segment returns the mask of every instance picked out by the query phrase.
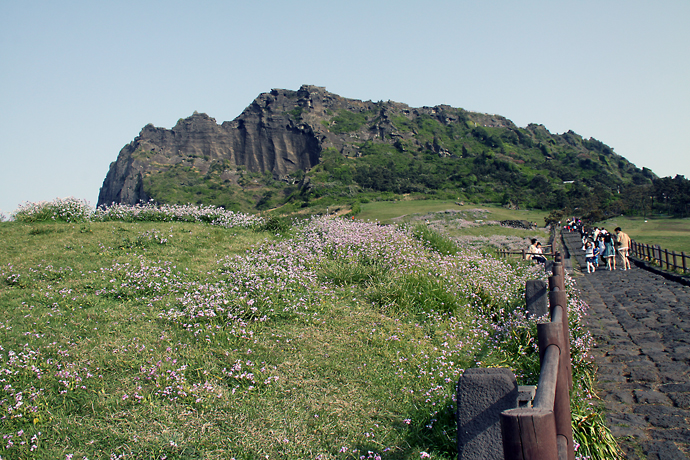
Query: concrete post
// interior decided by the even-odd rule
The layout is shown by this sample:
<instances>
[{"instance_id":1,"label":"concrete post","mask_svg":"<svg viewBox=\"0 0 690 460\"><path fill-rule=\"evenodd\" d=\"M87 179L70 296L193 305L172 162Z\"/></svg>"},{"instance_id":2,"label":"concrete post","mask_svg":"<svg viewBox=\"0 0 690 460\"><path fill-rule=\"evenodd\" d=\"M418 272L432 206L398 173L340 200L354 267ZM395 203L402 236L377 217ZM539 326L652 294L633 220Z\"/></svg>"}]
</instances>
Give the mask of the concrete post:
<instances>
[{"instance_id":1,"label":"concrete post","mask_svg":"<svg viewBox=\"0 0 690 460\"><path fill-rule=\"evenodd\" d=\"M518 386L514 375L509 369L501 368L474 368L466 370L459 380L457 388L457 426L458 460L503 460L504 456L500 422L501 412L518 407Z\"/></svg>"},{"instance_id":2,"label":"concrete post","mask_svg":"<svg viewBox=\"0 0 690 460\"><path fill-rule=\"evenodd\" d=\"M542 280L527 280L525 287L525 295L526 307L528 315L529 316L541 317L549 313L548 294L546 281Z\"/></svg>"}]
</instances>

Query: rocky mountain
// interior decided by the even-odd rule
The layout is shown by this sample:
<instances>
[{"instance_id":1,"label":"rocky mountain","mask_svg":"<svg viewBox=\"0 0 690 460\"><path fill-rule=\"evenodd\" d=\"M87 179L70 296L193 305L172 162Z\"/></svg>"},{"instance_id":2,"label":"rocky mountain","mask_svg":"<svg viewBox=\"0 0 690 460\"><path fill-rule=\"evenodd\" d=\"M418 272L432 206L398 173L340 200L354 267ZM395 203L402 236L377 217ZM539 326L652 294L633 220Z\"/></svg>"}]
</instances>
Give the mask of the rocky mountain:
<instances>
[{"instance_id":1,"label":"rocky mountain","mask_svg":"<svg viewBox=\"0 0 690 460\"><path fill-rule=\"evenodd\" d=\"M219 124L206 114L195 113L186 119L181 119L171 130L147 125L132 142L125 146L111 165L99 194L98 206L114 203L133 204L151 199L160 202L215 204L238 209L262 209L289 204L303 206L320 199L325 203L346 201L372 193L415 194L437 194L443 191L451 196L478 197L495 201L524 200L524 189L532 187L541 192L568 191L567 183L578 183L589 190L598 184L609 190L622 184L648 181L655 176L648 170L639 170L604 144L594 139L586 140L574 133L551 134L543 126L534 124L521 129L504 117L473 112L447 106L412 108L403 103L362 101L338 96L321 87L304 85L297 91L278 89L259 95L236 119Z\"/></svg>"}]
</instances>

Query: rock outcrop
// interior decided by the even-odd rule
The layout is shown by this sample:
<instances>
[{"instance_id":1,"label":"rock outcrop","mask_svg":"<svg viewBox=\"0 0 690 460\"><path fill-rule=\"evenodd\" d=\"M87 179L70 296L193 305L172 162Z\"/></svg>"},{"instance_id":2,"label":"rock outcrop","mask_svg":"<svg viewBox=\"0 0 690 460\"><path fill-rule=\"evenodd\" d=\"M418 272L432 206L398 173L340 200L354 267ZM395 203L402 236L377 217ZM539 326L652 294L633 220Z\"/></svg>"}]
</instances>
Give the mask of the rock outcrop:
<instances>
[{"instance_id":1,"label":"rock outcrop","mask_svg":"<svg viewBox=\"0 0 690 460\"><path fill-rule=\"evenodd\" d=\"M322 87L304 85L297 91L278 89L259 95L235 120L219 124L207 114L197 113L185 119L180 119L172 129L159 128L150 124L144 127L136 138L121 150L116 161L112 163L99 194L98 206L114 203L133 204L151 198L144 183L147 176L165 171L175 165L186 165L204 175L215 164L222 165L224 177L232 182L238 170L258 173L270 173L275 179L286 180L297 170L308 171L318 163L323 149L334 148L345 156L360 157L359 146L368 141L394 144L414 138L414 130L399 130L392 118L413 120L422 115L431 117L445 124L456 123L463 120L469 112L447 106L429 107L414 109L404 104L393 102L377 102L348 99L328 92ZM515 127L509 120L495 115L473 114L478 121L491 126ZM442 157L450 153L436 142L430 142L429 148Z\"/></svg>"},{"instance_id":2,"label":"rock outcrop","mask_svg":"<svg viewBox=\"0 0 690 460\"><path fill-rule=\"evenodd\" d=\"M500 221L500 225L504 227L508 227L515 228L519 229L532 230L537 228L537 224L535 223L524 220L504 220Z\"/></svg>"},{"instance_id":3,"label":"rock outcrop","mask_svg":"<svg viewBox=\"0 0 690 460\"><path fill-rule=\"evenodd\" d=\"M318 138L310 126L296 121L290 114L299 100L293 96L294 92L274 90L270 93L261 95L235 120L219 124L206 114L195 113L186 119L182 119L170 130L147 125L134 140L120 151L117 161L112 163L99 194L98 205L115 203L133 204L149 198L142 184L145 176L185 161L204 174L214 161L223 160L231 169L242 166L253 172L269 172L276 176L286 175L298 169L307 170L318 162L321 147ZM300 92L309 95L309 90L305 89Z\"/></svg>"}]
</instances>

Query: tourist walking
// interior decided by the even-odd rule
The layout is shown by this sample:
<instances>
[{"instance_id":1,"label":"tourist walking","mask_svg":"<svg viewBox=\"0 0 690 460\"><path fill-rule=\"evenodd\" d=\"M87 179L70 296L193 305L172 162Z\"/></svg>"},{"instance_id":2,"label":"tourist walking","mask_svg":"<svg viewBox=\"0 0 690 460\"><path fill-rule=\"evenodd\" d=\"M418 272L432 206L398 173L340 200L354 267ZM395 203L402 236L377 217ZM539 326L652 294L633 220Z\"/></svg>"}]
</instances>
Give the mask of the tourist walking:
<instances>
[{"instance_id":1,"label":"tourist walking","mask_svg":"<svg viewBox=\"0 0 690 460\"><path fill-rule=\"evenodd\" d=\"M603 253L604 255L604 249L607 249L604 245L604 232L600 233L596 240L594 240L594 244L596 247L598 251L596 252L594 264L595 267L599 268L599 257L604 258Z\"/></svg>"},{"instance_id":2,"label":"tourist walking","mask_svg":"<svg viewBox=\"0 0 690 460\"><path fill-rule=\"evenodd\" d=\"M616 264L614 243L611 234L607 233L603 236L604 246L604 250L601 256L606 260L607 270L616 270Z\"/></svg>"},{"instance_id":3,"label":"tourist walking","mask_svg":"<svg viewBox=\"0 0 690 460\"><path fill-rule=\"evenodd\" d=\"M630 264L628 256L629 254L630 242L631 242L630 238L626 233L622 232L621 227L618 227L614 230L617 236L618 252L622 260L623 267L622 270L626 270L630 269Z\"/></svg>"}]
</instances>

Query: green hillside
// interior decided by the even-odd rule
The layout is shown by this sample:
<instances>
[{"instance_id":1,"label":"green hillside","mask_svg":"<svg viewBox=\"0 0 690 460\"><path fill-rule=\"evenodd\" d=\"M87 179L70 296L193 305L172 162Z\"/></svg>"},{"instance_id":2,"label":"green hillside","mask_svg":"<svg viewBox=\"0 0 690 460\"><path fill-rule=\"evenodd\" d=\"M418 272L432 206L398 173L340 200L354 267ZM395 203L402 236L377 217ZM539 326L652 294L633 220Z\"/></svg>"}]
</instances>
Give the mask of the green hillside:
<instances>
[{"instance_id":1,"label":"green hillside","mask_svg":"<svg viewBox=\"0 0 690 460\"><path fill-rule=\"evenodd\" d=\"M224 123L221 128L205 115L196 114L179 125L191 130L201 118L223 136L240 135L250 152L265 151L267 145L277 153L286 136L292 136L290 155L309 156L318 159L312 167L303 169L293 166L279 174L269 172L271 164L288 160L272 157L251 157L263 166L238 165L214 151L204 152L203 133L189 134L199 145L187 154L159 153L154 140L142 141L130 158L143 171L140 183L145 196L159 203L208 204L248 212L263 211L280 208L279 213L320 212L333 205L356 210L359 202L416 198L447 199L498 204L515 208L600 210L603 215L635 209L637 201L626 201L636 190L650 186L656 177L652 171L638 168L601 141L585 138L571 131L555 135L541 125L533 124L520 128L504 117L473 112L447 106L415 108L395 102L366 102L344 98L311 86L311 92L282 90L262 95L233 122L239 131L252 120L258 134L239 134ZM156 129L175 139L175 131ZM299 141L310 151L298 152Z\"/></svg>"},{"instance_id":2,"label":"green hillside","mask_svg":"<svg viewBox=\"0 0 690 460\"><path fill-rule=\"evenodd\" d=\"M599 141L585 140L572 132L553 136L543 126L531 125L524 129L513 127L471 127L470 115L457 109L458 123L446 125L432 117L420 117L404 124L399 120L396 125L415 134L413 140L390 143L369 143L360 146L361 157L347 159L333 150L322 153L322 162L309 172L310 189L301 191L299 198L305 202L316 199L338 202L355 190L360 198L380 199L395 195L410 194L479 202L490 202L530 208L548 209L574 207L592 197L604 205L615 200L618 188L649 183L655 176L648 170L640 170Z\"/></svg>"},{"instance_id":3,"label":"green hillside","mask_svg":"<svg viewBox=\"0 0 690 460\"><path fill-rule=\"evenodd\" d=\"M649 184L655 176L648 170L640 170L599 141L585 140L572 132L554 136L541 126L531 125L527 128L470 128L471 122L444 125L436 119L422 117L412 122L400 120L395 124L403 130L408 129L414 134L413 140L395 142L363 143L357 146L362 156L348 158L334 149L322 151L319 165L303 174L296 174L293 185L276 180L270 175L240 171L240 185L232 186L220 179L222 167L202 174L190 166L176 166L163 173L146 177L144 182L152 198L161 203L198 203L218 205L237 210L265 210L288 204L282 212L294 212L303 207L342 205L350 206L357 200L382 200L395 199L405 195L487 202L530 208L551 209L591 205L591 199L606 207L616 200L618 190L635 185ZM377 118L370 118L367 123L374 124Z\"/></svg>"}]
</instances>

